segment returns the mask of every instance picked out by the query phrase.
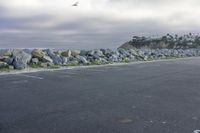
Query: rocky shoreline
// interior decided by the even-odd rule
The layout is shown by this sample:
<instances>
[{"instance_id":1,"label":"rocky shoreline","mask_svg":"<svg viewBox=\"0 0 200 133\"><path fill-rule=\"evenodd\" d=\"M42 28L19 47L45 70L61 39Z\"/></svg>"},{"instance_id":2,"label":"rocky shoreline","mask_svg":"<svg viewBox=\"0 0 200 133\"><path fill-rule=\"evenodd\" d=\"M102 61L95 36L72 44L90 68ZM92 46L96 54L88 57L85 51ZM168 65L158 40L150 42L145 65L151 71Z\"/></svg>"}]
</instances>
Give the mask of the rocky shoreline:
<instances>
[{"instance_id":1,"label":"rocky shoreline","mask_svg":"<svg viewBox=\"0 0 200 133\"><path fill-rule=\"evenodd\" d=\"M135 49L129 49L125 50L125 49L120 48L116 50L107 49L85 50L66 50L44 49L4 49L0 50L0 72L10 71L15 70L23 70L29 68L33 68L54 69L63 67L76 66L102 65L117 63L125 63L141 61L148 61L165 59L178 58L192 57L196 57L200 56L200 48L182 49L149 49L145 48Z\"/></svg>"}]
</instances>

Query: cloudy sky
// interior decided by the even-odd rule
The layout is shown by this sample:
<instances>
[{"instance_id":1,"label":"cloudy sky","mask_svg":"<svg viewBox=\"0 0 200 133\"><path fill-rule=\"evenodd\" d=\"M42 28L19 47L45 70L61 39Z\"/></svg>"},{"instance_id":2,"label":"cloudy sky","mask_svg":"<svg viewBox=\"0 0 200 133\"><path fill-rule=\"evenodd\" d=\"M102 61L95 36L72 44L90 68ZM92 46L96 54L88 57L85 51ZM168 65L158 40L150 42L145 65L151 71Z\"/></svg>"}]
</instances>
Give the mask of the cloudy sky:
<instances>
[{"instance_id":1,"label":"cloudy sky","mask_svg":"<svg viewBox=\"0 0 200 133\"><path fill-rule=\"evenodd\" d=\"M187 32L198 33L200 30L200 0L79 0L79 6L75 7L71 6L77 0L0 0L0 48L35 48L33 47L42 48L48 47L51 48L66 48L79 49L102 48L116 48L121 44L131 39L132 35L162 35L168 33L177 34L189 33Z\"/></svg>"}]
</instances>

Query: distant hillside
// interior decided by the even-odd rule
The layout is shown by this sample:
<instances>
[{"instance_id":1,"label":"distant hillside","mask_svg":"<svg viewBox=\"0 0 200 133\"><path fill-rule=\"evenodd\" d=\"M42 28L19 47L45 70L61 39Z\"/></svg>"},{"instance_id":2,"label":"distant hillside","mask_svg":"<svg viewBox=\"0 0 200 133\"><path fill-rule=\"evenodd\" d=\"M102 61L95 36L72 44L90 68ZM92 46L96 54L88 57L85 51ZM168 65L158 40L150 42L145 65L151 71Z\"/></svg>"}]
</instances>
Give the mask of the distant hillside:
<instances>
[{"instance_id":1,"label":"distant hillside","mask_svg":"<svg viewBox=\"0 0 200 133\"><path fill-rule=\"evenodd\" d=\"M169 34L166 35L161 37L147 37L143 36L141 37L137 36L133 36L132 40L123 44L119 48L127 49L138 48L149 48L154 49L161 48L176 49L180 48L184 49L191 48L198 48L200 45L200 36L197 34L190 34L192 33L185 35L181 36L175 35L174 36Z\"/></svg>"}]
</instances>

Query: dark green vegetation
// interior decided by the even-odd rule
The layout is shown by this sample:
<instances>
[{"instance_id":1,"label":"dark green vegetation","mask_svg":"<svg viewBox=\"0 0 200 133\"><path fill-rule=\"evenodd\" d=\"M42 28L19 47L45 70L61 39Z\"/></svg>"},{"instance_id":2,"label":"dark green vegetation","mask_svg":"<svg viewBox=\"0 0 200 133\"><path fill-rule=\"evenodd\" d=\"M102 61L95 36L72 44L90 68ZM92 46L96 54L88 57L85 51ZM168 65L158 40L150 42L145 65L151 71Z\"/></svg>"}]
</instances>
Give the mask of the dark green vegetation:
<instances>
[{"instance_id":1,"label":"dark green vegetation","mask_svg":"<svg viewBox=\"0 0 200 133\"><path fill-rule=\"evenodd\" d=\"M141 37L137 36L133 36L132 40L122 45L120 48L130 49L131 48L149 48L153 49L160 48L177 49L180 48L184 49L193 48L198 48L200 45L200 36L197 34L193 34L189 33L191 34L180 36L176 35L172 35L168 34L164 36L160 37L149 37L143 36Z\"/></svg>"}]
</instances>

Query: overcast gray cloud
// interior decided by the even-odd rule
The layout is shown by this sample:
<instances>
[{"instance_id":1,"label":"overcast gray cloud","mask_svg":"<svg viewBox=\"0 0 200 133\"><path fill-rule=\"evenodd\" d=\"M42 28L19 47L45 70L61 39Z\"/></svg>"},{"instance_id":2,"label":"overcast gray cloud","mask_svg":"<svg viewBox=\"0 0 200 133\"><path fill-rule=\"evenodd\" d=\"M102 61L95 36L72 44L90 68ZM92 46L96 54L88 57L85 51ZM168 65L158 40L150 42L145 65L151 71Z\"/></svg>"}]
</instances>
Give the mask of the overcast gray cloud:
<instances>
[{"instance_id":1,"label":"overcast gray cloud","mask_svg":"<svg viewBox=\"0 0 200 133\"><path fill-rule=\"evenodd\" d=\"M176 34L174 33L183 34L189 32L193 32L197 33L200 29L200 21L199 17L200 13L200 4L199 0L120 0L81 0L79 7L72 7L71 5L77 1L73 0L0 0L0 48L17 47L22 48L35 47L68 48L86 48L84 49L93 48L100 48L102 47L115 48L124 42L130 40L133 35L160 35L168 33Z\"/></svg>"}]
</instances>

